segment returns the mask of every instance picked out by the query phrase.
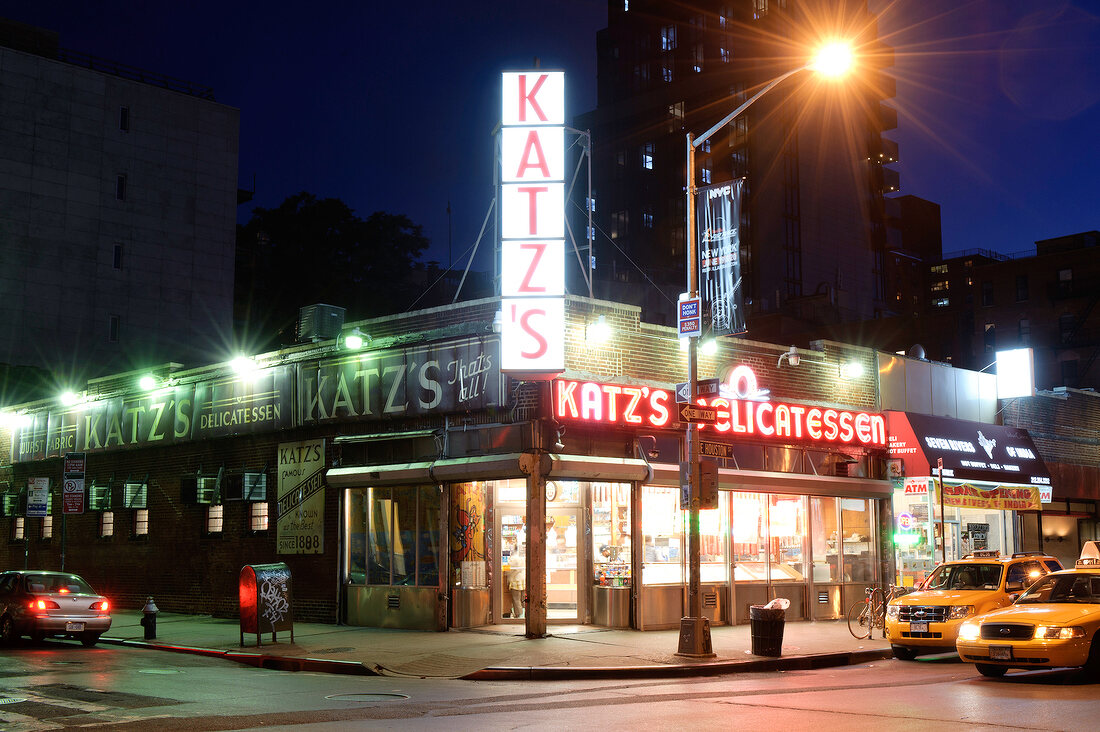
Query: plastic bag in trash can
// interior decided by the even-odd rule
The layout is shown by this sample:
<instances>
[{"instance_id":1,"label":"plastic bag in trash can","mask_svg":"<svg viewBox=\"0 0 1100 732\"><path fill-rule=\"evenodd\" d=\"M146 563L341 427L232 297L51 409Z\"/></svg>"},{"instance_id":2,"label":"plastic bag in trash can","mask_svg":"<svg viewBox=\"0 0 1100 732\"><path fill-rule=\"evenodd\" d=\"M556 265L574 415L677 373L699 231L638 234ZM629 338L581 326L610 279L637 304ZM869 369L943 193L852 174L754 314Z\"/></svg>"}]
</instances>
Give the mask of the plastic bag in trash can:
<instances>
[{"instance_id":1,"label":"plastic bag in trash can","mask_svg":"<svg viewBox=\"0 0 1100 732\"><path fill-rule=\"evenodd\" d=\"M776 598L762 607L769 609L774 609L785 610L789 608L791 602L786 598Z\"/></svg>"}]
</instances>

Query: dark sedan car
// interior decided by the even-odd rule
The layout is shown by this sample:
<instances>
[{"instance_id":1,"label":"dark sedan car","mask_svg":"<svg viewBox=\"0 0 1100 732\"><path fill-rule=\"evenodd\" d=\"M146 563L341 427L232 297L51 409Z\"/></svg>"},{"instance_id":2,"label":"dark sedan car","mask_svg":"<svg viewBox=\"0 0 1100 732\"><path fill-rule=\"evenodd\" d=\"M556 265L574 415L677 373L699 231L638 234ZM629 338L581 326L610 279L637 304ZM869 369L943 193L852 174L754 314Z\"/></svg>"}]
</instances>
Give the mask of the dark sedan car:
<instances>
[{"instance_id":1,"label":"dark sedan car","mask_svg":"<svg viewBox=\"0 0 1100 732\"><path fill-rule=\"evenodd\" d=\"M86 647L95 645L101 634L109 629L112 621L109 601L96 593L88 583L78 575L63 572L28 570L0 572L0 641L8 645L24 634L37 641L47 637L63 637L79 639Z\"/></svg>"}]
</instances>

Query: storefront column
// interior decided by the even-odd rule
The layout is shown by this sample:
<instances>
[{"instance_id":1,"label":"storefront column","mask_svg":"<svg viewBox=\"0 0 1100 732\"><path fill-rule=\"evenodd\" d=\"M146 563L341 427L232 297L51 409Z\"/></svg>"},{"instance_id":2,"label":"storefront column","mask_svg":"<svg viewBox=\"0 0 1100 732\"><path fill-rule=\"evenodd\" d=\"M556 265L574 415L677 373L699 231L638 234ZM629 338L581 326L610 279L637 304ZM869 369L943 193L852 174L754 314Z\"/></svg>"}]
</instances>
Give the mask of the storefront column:
<instances>
[{"instance_id":1,"label":"storefront column","mask_svg":"<svg viewBox=\"0 0 1100 732\"><path fill-rule=\"evenodd\" d=\"M544 453L524 453L520 458L520 467L526 476L526 532L526 560L527 574L526 591L527 597L525 619L526 636L530 638L545 637L547 628L546 580L546 504L545 481L551 467L550 457Z\"/></svg>"}]
</instances>

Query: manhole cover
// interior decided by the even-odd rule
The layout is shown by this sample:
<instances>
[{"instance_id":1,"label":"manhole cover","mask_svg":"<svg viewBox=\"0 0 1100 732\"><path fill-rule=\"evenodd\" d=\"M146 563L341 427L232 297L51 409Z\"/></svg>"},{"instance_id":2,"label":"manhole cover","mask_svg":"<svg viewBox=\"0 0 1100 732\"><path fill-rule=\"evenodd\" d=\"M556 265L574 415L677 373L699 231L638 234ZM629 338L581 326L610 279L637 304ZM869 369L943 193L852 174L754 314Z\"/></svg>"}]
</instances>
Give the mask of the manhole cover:
<instances>
[{"instance_id":1,"label":"manhole cover","mask_svg":"<svg viewBox=\"0 0 1100 732\"><path fill-rule=\"evenodd\" d=\"M19 703L27 701L27 699L23 698L0 698L0 705Z\"/></svg>"},{"instance_id":2,"label":"manhole cover","mask_svg":"<svg viewBox=\"0 0 1100 732\"><path fill-rule=\"evenodd\" d=\"M317 654L345 653L356 650L354 647L337 647L333 648L320 649L311 653Z\"/></svg>"},{"instance_id":3,"label":"manhole cover","mask_svg":"<svg viewBox=\"0 0 1100 732\"><path fill-rule=\"evenodd\" d=\"M151 674L166 675L182 673L180 670L172 669L141 669L138 673Z\"/></svg>"},{"instance_id":4,"label":"manhole cover","mask_svg":"<svg viewBox=\"0 0 1100 732\"><path fill-rule=\"evenodd\" d=\"M326 696L325 699L355 702L370 702L391 701L404 700L409 698L407 695L394 693L349 693Z\"/></svg>"}]
</instances>

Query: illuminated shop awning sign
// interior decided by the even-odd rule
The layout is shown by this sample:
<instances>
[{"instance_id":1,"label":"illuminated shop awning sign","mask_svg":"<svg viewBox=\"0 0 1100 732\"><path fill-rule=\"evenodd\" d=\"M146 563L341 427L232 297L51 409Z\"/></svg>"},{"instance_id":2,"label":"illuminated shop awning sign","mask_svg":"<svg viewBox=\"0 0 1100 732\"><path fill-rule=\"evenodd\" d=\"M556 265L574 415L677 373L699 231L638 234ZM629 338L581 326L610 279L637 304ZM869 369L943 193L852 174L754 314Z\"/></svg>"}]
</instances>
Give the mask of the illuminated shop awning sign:
<instances>
[{"instance_id":1,"label":"illuminated shop awning sign","mask_svg":"<svg viewBox=\"0 0 1100 732\"><path fill-rule=\"evenodd\" d=\"M906 477L939 476L937 461L943 459L942 475L946 482L979 481L1010 485L1051 486L1050 474L1026 430L1007 426L972 422L918 414L892 411L886 413L889 435L889 457L901 459Z\"/></svg>"},{"instance_id":2,"label":"illuminated shop awning sign","mask_svg":"<svg viewBox=\"0 0 1100 732\"><path fill-rule=\"evenodd\" d=\"M887 443L885 418L879 413L779 402L721 397L699 398L698 403L717 410L717 421L712 425L700 425L698 429L703 435L753 438L786 442L822 443L885 448ZM673 391L655 387L609 384L587 381L558 379L553 382L552 395L554 417L560 419L647 429L671 427L675 424L678 411Z\"/></svg>"}]
</instances>

